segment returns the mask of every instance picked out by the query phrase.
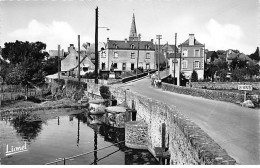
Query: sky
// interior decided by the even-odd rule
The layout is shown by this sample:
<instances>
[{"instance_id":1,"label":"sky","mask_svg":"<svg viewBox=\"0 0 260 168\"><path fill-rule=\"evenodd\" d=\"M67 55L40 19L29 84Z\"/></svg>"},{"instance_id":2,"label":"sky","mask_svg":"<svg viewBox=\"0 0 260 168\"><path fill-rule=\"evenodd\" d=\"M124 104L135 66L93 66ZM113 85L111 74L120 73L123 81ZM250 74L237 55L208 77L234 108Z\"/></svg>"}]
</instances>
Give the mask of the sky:
<instances>
[{"instance_id":1,"label":"sky","mask_svg":"<svg viewBox=\"0 0 260 168\"><path fill-rule=\"evenodd\" d=\"M13 42L17 40L33 42L40 41L46 43L47 47L47 51L57 49L59 44L66 51L70 43L77 46L78 34L81 38L81 43L89 42L94 44L95 38L95 8L99 7L99 27L109 27L109 30L102 28L99 29L99 42L106 42L108 38L112 40L123 40L129 36L133 13L135 14L137 33L141 35L141 40L148 41L152 39L158 44L157 35L163 35L160 44L175 44L175 33L177 33L177 43L178 45L188 39L189 34L194 34L196 39L205 45L206 49L211 50L218 50L237 49L241 52L248 54L255 52L257 46L260 46L260 14L259 9L260 0L0 0L0 46L4 47L4 42Z\"/></svg>"}]
</instances>

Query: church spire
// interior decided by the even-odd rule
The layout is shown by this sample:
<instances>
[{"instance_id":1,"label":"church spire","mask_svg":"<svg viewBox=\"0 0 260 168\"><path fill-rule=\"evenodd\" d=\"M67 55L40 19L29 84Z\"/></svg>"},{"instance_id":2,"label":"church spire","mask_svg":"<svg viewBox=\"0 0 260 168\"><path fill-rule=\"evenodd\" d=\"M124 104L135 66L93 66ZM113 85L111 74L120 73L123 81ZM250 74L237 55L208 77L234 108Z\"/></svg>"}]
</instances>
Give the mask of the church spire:
<instances>
[{"instance_id":1,"label":"church spire","mask_svg":"<svg viewBox=\"0 0 260 168\"><path fill-rule=\"evenodd\" d=\"M130 31L129 40L130 41L137 41L138 39L136 28L135 20L135 16L133 12L133 14L132 23Z\"/></svg>"}]
</instances>

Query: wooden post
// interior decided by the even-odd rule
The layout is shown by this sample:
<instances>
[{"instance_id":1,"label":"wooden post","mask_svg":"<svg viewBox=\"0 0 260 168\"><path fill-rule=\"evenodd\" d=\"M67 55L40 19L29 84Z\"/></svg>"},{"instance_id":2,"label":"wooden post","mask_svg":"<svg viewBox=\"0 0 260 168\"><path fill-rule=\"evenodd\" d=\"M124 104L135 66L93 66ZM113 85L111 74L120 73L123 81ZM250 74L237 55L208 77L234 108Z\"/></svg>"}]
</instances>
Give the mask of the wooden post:
<instances>
[{"instance_id":1,"label":"wooden post","mask_svg":"<svg viewBox=\"0 0 260 168\"><path fill-rule=\"evenodd\" d=\"M244 91L244 103L246 100L246 91Z\"/></svg>"}]
</instances>

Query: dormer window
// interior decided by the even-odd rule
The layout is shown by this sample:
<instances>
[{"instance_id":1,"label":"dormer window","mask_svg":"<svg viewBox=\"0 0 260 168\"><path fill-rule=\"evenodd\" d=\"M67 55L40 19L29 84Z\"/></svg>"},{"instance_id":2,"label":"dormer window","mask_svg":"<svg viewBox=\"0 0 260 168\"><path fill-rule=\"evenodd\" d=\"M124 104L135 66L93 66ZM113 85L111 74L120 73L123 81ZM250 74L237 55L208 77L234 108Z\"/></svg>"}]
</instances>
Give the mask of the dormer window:
<instances>
[{"instance_id":1,"label":"dormer window","mask_svg":"<svg viewBox=\"0 0 260 168\"><path fill-rule=\"evenodd\" d=\"M149 50L147 49L150 49L150 47L151 46L147 45L146 44L145 49Z\"/></svg>"},{"instance_id":2,"label":"dormer window","mask_svg":"<svg viewBox=\"0 0 260 168\"><path fill-rule=\"evenodd\" d=\"M131 49L134 49L135 47L135 45L133 44L131 44Z\"/></svg>"},{"instance_id":3,"label":"dormer window","mask_svg":"<svg viewBox=\"0 0 260 168\"><path fill-rule=\"evenodd\" d=\"M113 47L117 49L118 47L116 43L115 44L114 42Z\"/></svg>"}]
</instances>

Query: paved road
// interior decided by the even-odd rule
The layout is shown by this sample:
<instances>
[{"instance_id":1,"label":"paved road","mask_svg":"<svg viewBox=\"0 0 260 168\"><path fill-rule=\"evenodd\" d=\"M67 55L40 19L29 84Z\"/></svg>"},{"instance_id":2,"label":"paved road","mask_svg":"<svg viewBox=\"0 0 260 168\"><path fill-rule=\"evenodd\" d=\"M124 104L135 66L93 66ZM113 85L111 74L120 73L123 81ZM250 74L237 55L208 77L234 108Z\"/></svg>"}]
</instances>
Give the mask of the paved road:
<instances>
[{"instance_id":1,"label":"paved road","mask_svg":"<svg viewBox=\"0 0 260 168\"><path fill-rule=\"evenodd\" d=\"M124 87L134 91L151 98L156 99L165 103L174 105L178 108L181 113L185 115L191 119L206 132L210 136L223 148L227 151L229 155L235 159L240 164L247 165L256 164L260 164L260 157L259 153L260 149L259 132L260 129L259 124L260 113L259 110L241 107L235 104L219 101L209 100L204 98L196 97L174 93L155 88L150 87L150 79L144 77L144 79L129 83L122 87Z\"/></svg>"}]
</instances>

